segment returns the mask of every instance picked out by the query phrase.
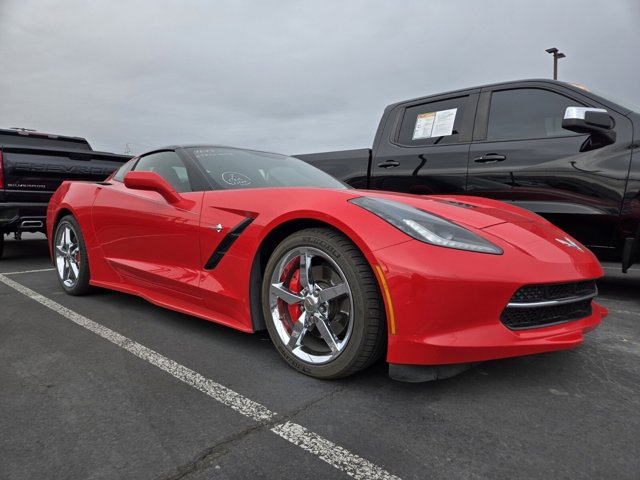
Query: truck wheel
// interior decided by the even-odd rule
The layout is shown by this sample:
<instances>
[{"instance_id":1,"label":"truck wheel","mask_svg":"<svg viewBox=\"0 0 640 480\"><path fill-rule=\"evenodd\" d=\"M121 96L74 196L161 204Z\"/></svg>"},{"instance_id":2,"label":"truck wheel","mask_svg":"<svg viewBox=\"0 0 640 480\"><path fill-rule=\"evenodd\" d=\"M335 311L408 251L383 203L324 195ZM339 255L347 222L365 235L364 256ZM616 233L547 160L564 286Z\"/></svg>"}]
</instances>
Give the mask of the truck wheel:
<instances>
[{"instance_id":1,"label":"truck wheel","mask_svg":"<svg viewBox=\"0 0 640 480\"><path fill-rule=\"evenodd\" d=\"M262 294L263 311L270 337L282 357L294 368L303 373L316 378L333 379L348 376L370 365L381 356L385 343L385 318L384 307L373 272L363 255L351 241L341 234L330 229L314 228L294 233L283 241L274 251L267 264L263 281Z\"/></svg>"},{"instance_id":2,"label":"truck wheel","mask_svg":"<svg viewBox=\"0 0 640 480\"><path fill-rule=\"evenodd\" d=\"M60 220L55 229L53 244L54 258L57 276L60 283L65 292L71 295L81 295L86 293L90 290L89 281L90 276L88 259L84 240L79 226L75 218L71 215L67 215Z\"/></svg>"}]
</instances>

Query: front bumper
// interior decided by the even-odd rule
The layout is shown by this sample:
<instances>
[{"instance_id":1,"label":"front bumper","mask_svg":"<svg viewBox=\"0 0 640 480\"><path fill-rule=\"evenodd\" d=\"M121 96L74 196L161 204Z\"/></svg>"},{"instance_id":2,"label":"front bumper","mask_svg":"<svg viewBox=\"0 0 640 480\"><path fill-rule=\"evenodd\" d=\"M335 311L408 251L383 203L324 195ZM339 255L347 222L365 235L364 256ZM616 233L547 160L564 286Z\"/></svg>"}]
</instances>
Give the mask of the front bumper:
<instances>
[{"instance_id":1,"label":"front bumper","mask_svg":"<svg viewBox=\"0 0 640 480\"><path fill-rule=\"evenodd\" d=\"M574 348L584 340L583 335L597 326L607 313L606 309L593 302L591 314L584 318L539 328L511 330L500 321L500 316L514 294L521 286L535 284L577 282L602 277L602 268L590 252L565 253L561 251L537 258L519 248L506 248L503 255L482 254L431 246L415 240L373 252L371 261L381 266L388 283L395 319L395 334L389 334L387 360L390 364L424 365L439 365L474 362ZM387 318L390 312L387 303Z\"/></svg>"}]
</instances>

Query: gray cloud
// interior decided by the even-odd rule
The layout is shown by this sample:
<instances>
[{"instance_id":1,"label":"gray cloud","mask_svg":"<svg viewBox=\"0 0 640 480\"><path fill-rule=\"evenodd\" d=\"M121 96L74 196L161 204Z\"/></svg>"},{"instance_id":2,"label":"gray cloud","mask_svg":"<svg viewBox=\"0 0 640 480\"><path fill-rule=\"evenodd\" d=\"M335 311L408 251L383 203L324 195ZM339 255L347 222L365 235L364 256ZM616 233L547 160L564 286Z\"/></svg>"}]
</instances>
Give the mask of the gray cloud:
<instances>
[{"instance_id":1,"label":"gray cloud","mask_svg":"<svg viewBox=\"0 0 640 480\"><path fill-rule=\"evenodd\" d=\"M167 143L210 142L293 153L368 146L372 141L383 106L398 100L496 81L551 76L551 59L544 49L555 45L568 55L559 63L560 80L576 81L640 105L639 68L635 51L640 43L638 1L540 1L536 2L470 1L258 1L167 1L88 2L81 0L4 0L0 9L0 56L3 70L0 80L0 127L21 126L57 133L86 136L95 148L122 152L128 143L134 153Z\"/></svg>"}]
</instances>

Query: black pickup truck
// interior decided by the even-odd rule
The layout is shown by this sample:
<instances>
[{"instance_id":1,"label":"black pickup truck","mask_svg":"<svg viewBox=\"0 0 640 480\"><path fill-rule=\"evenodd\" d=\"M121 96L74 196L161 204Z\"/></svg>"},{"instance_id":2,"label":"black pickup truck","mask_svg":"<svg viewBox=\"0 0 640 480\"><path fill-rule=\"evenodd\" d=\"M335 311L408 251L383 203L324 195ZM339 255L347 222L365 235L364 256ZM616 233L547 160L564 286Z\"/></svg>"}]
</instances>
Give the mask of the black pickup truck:
<instances>
[{"instance_id":1,"label":"black pickup truck","mask_svg":"<svg viewBox=\"0 0 640 480\"><path fill-rule=\"evenodd\" d=\"M623 271L640 259L640 112L579 85L549 80L525 80L490 85L445 93L392 104L385 109L372 148L367 149L295 155L354 187L420 194L462 194L488 197L512 203L537 213L554 223L594 251L603 260L621 262Z\"/></svg>"},{"instance_id":2,"label":"black pickup truck","mask_svg":"<svg viewBox=\"0 0 640 480\"><path fill-rule=\"evenodd\" d=\"M94 151L84 138L53 135L40 133L23 129L0 129L0 257L2 254L5 235L11 233L20 234L24 232L45 232L46 208L51 195L64 180L88 180L99 181L105 178L131 157L127 156Z\"/></svg>"}]
</instances>

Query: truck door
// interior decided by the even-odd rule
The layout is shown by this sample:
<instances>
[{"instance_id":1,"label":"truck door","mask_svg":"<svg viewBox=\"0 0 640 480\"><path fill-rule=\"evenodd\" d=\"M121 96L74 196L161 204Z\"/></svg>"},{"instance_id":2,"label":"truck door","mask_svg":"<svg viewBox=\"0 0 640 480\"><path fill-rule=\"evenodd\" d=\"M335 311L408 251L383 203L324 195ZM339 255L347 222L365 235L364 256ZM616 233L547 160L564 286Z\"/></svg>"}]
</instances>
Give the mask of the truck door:
<instances>
[{"instance_id":1,"label":"truck door","mask_svg":"<svg viewBox=\"0 0 640 480\"><path fill-rule=\"evenodd\" d=\"M561 126L566 108L570 106L605 108L568 89L556 90L528 85L512 87L499 86L488 88L481 93L469 160L467 193L510 202L540 214L587 246L603 253L615 247L617 227L630 157L629 152L619 147L629 134L628 118L609 110L609 114L614 118L618 140L612 145L591 150L585 147L588 136L565 130Z\"/></svg>"},{"instance_id":2,"label":"truck door","mask_svg":"<svg viewBox=\"0 0 640 480\"><path fill-rule=\"evenodd\" d=\"M372 160L370 188L416 194L446 194L463 192L466 180L468 155L472 134L473 124L478 97L478 90L450 95L428 98L394 106L385 116L374 144L374 155Z\"/></svg>"}]
</instances>

